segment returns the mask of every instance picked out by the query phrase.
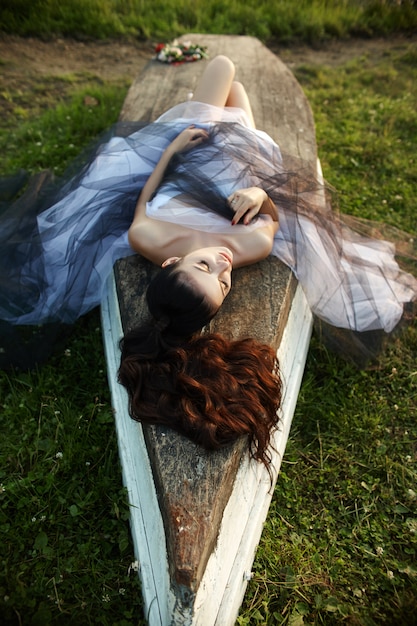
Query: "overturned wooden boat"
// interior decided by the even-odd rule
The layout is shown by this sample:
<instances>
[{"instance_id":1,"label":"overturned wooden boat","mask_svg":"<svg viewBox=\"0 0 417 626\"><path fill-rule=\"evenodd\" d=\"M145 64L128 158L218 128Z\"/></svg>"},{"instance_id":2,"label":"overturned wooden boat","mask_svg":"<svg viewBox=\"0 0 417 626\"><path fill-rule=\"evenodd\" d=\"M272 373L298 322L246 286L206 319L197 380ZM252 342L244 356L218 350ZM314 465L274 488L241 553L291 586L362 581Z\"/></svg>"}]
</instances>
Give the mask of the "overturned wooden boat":
<instances>
[{"instance_id":1,"label":"overturned wooden boat","mask_svg":"<svg viewBox=\"0 0 417 626\"><path fill-rule=\"evenodd\" d=\"M145 617L150 625L228 626L234 624L251 574L251 568L272 495L269 475L263 465L250 461L243 441L217 453L207 453L188 440L166 428L142 426L129 417L126 391L116 382L119 357L118 343L124 331L137 324L146 312L144 297L147 284L157 270L152 264L136 255L117 263L109 283L108 295L102 304L102 324L124 482L128 491L131 510L131 528L143 591ZM274 257L234 272L234 288L209 328L230 338L252 336L277 348L284 385L280 427L275 436L274 481L277 477L284 452L297 399L310 339L312 318L302 290L289 269ZM264 130L289 152L313 163L317 162L314 121L307 99L291 72L277 57L253 37L189 35L182 38L207 47L210 58L220 53L229 56L236 65L237 77L248 90L258 128ZM121 115L122 119L151 121L173 105L187 99L203 70L203 62L171 66L152 60L130 88Z\"/></svg>"}]
</instances>

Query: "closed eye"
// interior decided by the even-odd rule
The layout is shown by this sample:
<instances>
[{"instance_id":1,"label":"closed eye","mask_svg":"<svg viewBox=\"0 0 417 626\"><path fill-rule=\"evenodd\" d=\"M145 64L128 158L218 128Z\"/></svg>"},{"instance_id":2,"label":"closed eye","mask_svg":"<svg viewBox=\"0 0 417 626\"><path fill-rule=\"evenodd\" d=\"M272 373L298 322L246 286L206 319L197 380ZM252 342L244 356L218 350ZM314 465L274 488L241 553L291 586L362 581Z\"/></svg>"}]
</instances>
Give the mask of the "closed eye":
<instances>
[{"instance_id":1,"label":"closed eye","mask_svg":"<svg viewBox=\"0 0 417 626\"><path fill-rule=\"evenodd\" d=\"M219 281L224 296L228 294L229 288L229 284L228 282L221 279L219 279ZM203 266L205 271L206 271L211 274L211 270L210 266L208 262L204 260L200 260L198 264L201 266Z\"/></svg>"}]
</instances>

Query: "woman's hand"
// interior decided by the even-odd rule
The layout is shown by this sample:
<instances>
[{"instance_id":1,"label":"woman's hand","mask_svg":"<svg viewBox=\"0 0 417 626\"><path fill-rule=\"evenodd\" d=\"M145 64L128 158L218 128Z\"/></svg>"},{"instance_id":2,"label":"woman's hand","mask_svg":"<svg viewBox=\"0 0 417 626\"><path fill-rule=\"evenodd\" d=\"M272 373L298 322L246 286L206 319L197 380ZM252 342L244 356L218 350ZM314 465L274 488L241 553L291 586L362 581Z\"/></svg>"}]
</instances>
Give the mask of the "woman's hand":
<instances>
[{"instance_id":1,"label":"woman's hand","mask_svg":"<svg viewBox=\"0 0 417 626\"><path fill-rule=\"evenodd\" d=\"M235 214L231 225L237 224L243 217L243 222L246 226L260 211L262 206L269 199L265 191L258 187L249 187L251 188L240 189L232 193L228 198L229 205Z\"/></svg>"},{"instance_id":2,"label":"woman's hand","mask_svg":"<svg viewBox=\"0 0 417 626\"><path fill-rule=\"evenodd\" d=\"M208 132L201 128L196 128L193 124L181 132L171 143L168 149L172 155L178 153L184 152L195 147L200 144L208 138Z\"/></svg>"}]
</instances>

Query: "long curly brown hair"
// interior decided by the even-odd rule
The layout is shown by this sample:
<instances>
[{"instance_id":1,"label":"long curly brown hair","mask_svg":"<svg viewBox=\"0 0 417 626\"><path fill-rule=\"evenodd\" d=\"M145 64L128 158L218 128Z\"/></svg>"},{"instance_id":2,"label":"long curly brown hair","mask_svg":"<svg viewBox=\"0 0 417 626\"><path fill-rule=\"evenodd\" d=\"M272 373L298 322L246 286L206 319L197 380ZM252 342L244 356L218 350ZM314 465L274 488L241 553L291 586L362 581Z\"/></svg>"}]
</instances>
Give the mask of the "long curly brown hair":
<instances>
[{"instance_id":1,"label":"long curly brown hair","mask_svg":"<svg viewBox=\"0 0 417 626\"><path fill-rule=\"evenodd\" d=\"M244 436L248 436L250 455L268 467L271 459L270 451L271 433L279 421L278 412L281 400L281 382L275 353L270 347L250 338L230 341L218 334L194 336L180 346L168 348L161 357L148 359L138 355L138 334L153 332L150 327L135 330L122 340L122 357L118 380L126 387L129 397L129 411L132 418L143 423L165 425L186 436L206 449L215 450ZM137 347L133 354L129 348L133 343Z\"/></svg>"},{"instance_id":2,"label":"long curly brown hair","mask_svg":"<svg viewBox=\"0 0 417 626\"><path fill-rule=\"evenodd\" d=\"M278 363L273 349L251 338L230 341L218 334L198 334L218 310L195 287L182 270L180 262L177 267L169 266L162 270L150 284L146 294L148 307L152 317L149 321L129 331L120 342L121 354L119 381L127 390L129 398L129 411L132 418L143 423L165 425L186 436L206 449L215 450L244 436L248 437L250 455L268 467L271 460L271 435L279 420L278 411L281 401L281 382Z\"/></svg>"}]
</instances>

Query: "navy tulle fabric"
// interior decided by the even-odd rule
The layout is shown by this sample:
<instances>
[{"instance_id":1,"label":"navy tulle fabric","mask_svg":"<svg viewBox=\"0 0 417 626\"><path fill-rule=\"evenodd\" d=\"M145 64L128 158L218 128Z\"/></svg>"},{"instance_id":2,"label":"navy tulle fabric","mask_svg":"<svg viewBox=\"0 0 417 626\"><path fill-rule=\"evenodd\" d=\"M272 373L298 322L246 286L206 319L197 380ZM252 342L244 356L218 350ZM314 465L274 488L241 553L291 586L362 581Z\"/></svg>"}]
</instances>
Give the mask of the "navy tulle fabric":
<instances>
[{"instance_id":1,"label":"navy tulle fabric","mask_svg":"<svg viewBox=\"0 0 417 626\"><path fill-rule=\"evenodd\" d=\"M107 278L115 261L133 253L126 240L139 192L169 143L191 120L162 120L147 126L119 124L100 140L76 170L72 169L65 179L53 184L44 173L31 181L25 193L16 200L11 199L25 181L24 172L0 185L1 202L0 233L0 331L5 336L10 328L19 325L46 325L51 328L72 324L79 317L101 303ZM262 186L278 207L281 225L272 252L291 267L302 284L313 313L325 322L337 327L362 332L381 329L389 333L402 317L403 305L417 297L417 282L411 274L401 271L394 259L394 247L390 243L363 237L347 226L331 208L329 191L317 175L315 167L284 155L270 138L241 124L229 122L203 124L210 132L209 141L173 160L158 194L172 210L170 219L176 220L175 206L187 198L187 203L212 215L218 215L220 229L231 223L226 198L232 190L251 185ZM150 204L150 211L158 204L157 197ZM201 229L207 228L203 220Z\"/></svg>"}]
</instances>

